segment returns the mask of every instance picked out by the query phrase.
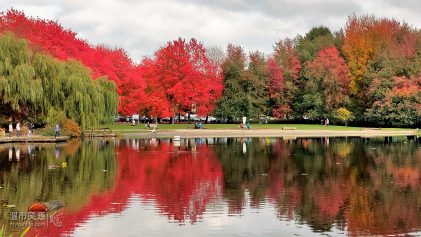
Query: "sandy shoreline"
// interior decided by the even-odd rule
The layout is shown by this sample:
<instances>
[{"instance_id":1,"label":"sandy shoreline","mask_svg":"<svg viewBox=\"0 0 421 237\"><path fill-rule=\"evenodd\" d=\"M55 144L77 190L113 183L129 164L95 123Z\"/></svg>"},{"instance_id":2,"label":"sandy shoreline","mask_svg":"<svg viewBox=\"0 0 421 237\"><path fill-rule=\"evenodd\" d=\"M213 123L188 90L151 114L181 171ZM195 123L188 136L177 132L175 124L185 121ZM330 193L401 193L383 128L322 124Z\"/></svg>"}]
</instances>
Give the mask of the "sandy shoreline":
<instances>
[{"instance_id":1,"label":"sandy shoreline","mask_svg":"<svg viewBox=\"0 0 421 237\"><path fill-rule=\"evenodd\" d=\"M350 131L324 130L279 130L275 129L237 130L209 130L177 129L175 130L159 130L154 134L150 132L126 133L120 135L124 137L132 137L149 138L153 137L160 138L172 138L175 136L179 136L182 138L227 137L288 137L292 138L299 137L372 137L395 136L413 136L417 134L416 130L401 131L385 130L372 130Z\"/></svg>"},{"instance_id":2,"label":"sandy shoreline","mask_svg":"<svg viewBox=\"0 0 421 237\"><path fill-rule=\"evenodd\" d=\"M35 135L31 137L25 136L21 136L17 137L17 136L10 137L6 136L4 137L0 137L0 144L3 143L24 143L28 142L35 143L56 143L65 142L69 140L71 138L68 136L59 136L56 138L53 136L43 136Z\"/></svg>"}]
</instances>

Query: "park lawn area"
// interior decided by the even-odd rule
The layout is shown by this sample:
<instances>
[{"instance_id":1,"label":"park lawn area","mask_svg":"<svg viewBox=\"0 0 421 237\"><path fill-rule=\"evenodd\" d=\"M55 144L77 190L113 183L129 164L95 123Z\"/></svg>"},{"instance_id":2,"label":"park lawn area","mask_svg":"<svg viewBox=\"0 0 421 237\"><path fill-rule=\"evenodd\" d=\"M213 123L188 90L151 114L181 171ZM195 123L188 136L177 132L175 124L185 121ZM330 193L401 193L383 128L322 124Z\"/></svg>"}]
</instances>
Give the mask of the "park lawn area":
<instances>
[{"instance_id":1,"label":"park lawn area","mask_svg":"<svg viewBox=\"0 0 421 237\"><path fill-rule=\"evenodd\" d=\"M321 126L317 124L252 124L251 129L282 129L282 127L290 128L292 127L298 130L327 130L350 131L358 131L364 129L361 127L337 126L332 125L326 126ZM144 124L140 124L133 126L128 123L116 123L102 126L103 128L107 128L114 131L125 132L139 132L146 131ZM186 129L194 129L194 123L189 124L183 123L181 124L159 124L158 128L162 131L163 130ZM225 129L240 129L238 124L204 124L204 129L214 129L218 130ZM405 130L405 128L382 128L382 130Z\"/></svg>"}]
</instances>

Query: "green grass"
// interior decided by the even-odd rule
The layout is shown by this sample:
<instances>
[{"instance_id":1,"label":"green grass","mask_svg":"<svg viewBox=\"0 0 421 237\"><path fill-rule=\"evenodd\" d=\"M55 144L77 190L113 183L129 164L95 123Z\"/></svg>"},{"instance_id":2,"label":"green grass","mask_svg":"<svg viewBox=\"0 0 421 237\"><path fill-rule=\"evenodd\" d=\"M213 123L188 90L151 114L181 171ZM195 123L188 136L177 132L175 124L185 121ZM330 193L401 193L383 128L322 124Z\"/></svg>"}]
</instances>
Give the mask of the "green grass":
<instances>
[{"instance_id":1,"label":"green grass","mask_svg":"<svg viewBox=\"0 0 421 237\"><path fill-rule=\"evenodd\" d=\"M314 124L252 124L252 129L282 129L282 127L293 127L299 130L326 130L349 131L358 131L364 128L359 127L332 126L322 126ZM128 123L119 123L117 124L112 124L101 126L101 128L106 128L110 129L114 131L123 132L139 132L146 131L144 124L132 126ZM193 129L195 124L159 124L159 130L189 129ZM239 129L239 124L204 124L204 129ZM382 128L382 130L405 130L400 128Z\"/></svg>"}]
</instances>

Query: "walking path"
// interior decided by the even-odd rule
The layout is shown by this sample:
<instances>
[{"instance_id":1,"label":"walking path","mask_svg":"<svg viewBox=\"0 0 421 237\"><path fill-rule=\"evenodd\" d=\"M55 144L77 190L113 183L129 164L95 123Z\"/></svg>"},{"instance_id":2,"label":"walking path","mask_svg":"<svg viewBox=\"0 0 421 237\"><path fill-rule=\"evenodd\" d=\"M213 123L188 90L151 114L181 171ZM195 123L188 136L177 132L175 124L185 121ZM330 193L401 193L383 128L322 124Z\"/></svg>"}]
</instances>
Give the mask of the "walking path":
<instances>
[{"instance_id":1,"label":"walking path","mask_svg":"<svg viewBox=\"0 0 421 237\"><path fill-rule=\"evenodd\" d=\"M416 130L372 130L350 131L326 130L280 130L276 129L244 130L225 130L189 129L176 129L174 130L159 130L155 133L147 132L141 132L125 133L121 136L128 137L135 137L148 138L152 137L163 138L171 138L175 136L179 136L183 138L212 137L292 137L290 138L299 137L366 137L389 136L416 136L417 132Z\"/></svg>"},{"instance_id":2,"label":"walking path","mask_svg":"<svg viewBox=\"0 0 421 237\"><path fill-rule=\"evenodd\" d=\"M7 137L0 137L0 143L19 143L28 142L47 143L52 143L65 142L69 140L71 138L67 136L59 136L56 138L53 136L34 136L30 137L26 136L21 136L17 137L15 136L9 137L5 136Z\"/></svg>"}]
</instances>

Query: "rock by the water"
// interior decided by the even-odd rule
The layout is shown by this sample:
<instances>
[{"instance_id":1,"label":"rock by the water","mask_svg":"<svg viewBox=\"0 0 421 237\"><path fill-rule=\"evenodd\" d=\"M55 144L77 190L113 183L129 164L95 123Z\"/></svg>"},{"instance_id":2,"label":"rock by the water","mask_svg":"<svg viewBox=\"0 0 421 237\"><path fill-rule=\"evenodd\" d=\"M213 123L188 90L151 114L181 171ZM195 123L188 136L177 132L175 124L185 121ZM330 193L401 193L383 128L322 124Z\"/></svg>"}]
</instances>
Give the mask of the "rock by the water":
<instances>
[{"instance_id":1,"label":"rock by the water","mask_svg":"<svg viewBox=\"0 0 421 237\"><path fill-rule=\"evenodd\" d=\"M48 210L56 210L61 208L65 206L66 205L62 202L57 200L51 200L43 203L43 204L48 207Z\"/></svg>"}]
</instances>

